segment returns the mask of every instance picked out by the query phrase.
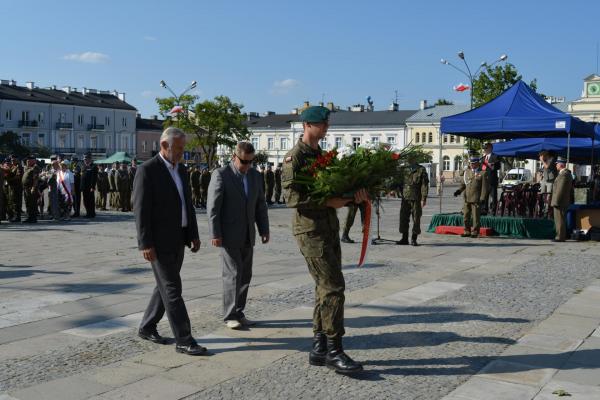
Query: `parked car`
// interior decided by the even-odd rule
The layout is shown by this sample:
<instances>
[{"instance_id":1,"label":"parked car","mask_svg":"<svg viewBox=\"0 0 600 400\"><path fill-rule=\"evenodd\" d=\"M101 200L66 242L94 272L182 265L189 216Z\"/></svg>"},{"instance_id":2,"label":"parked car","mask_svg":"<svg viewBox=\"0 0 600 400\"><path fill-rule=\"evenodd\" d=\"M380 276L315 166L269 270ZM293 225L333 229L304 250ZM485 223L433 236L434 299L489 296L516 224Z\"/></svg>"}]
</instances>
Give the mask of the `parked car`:
<instances>
[{"instance_id":1,"label":"parked car","mask_svg":"<svg viewBox=\"0 0 600 400\"><path fill-rule=\"evenodd\" d=\"M508 171L502 180L501 185L500 185L503 189L507 188L509 189L517 185L522 184L533 184L533 176L532 172L528 169L522 168L515 168Z\"/></svg>"}]
</instances>

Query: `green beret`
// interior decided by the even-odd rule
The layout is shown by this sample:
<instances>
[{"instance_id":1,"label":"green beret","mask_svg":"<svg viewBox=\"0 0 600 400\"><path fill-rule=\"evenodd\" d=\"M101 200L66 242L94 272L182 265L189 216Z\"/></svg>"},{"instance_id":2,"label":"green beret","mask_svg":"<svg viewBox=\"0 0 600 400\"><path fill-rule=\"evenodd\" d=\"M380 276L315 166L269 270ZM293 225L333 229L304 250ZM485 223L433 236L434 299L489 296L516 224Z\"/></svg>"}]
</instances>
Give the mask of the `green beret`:
<instances>
[{"instance_id":1,"label":"green beret","mask_svg":"<svg viewBox=\"0 0 600 400\"><path fill-rule=\"evenodd\" d=\"M315 123L327 121L329 117L331 111L327 108L322 106L310 106L301 113L300 118L302 122Z\"/></svg>"}]
</instances>

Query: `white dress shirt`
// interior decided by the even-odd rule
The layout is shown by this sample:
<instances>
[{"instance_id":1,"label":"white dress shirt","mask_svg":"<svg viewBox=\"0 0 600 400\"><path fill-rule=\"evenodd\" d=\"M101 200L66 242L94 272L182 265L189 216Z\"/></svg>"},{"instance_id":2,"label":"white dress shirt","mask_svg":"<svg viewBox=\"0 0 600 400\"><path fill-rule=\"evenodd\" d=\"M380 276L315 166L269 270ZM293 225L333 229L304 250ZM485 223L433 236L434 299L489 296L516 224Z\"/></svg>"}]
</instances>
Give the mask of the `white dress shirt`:
<instances>
[{"instance_id":1,"label":"white dress shirt","mask_svg":"<svg viewBox=\"0 0 600 400\"><path fill-rule=\"evenodd\" d=\"M168 170L177 188L179 195L181 203L182 215L182 226L183 228L187 227L188 223L186 206L183 185L181 178L178 172L178 164L173 165L172 163L164 158L160 152L159 155L161 159L162 159Z\"/></svg>"}]
</instances>

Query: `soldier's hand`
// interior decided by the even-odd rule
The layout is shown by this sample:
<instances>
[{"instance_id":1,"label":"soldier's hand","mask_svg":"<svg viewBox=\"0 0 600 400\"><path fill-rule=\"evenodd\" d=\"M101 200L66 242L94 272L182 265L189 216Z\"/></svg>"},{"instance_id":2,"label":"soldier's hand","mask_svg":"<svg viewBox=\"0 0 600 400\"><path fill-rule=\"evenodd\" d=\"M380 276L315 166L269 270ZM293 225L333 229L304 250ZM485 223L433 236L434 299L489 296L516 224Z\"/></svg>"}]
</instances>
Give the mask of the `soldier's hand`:
<instances>
[{"instance_id":1,"label":"soldier's hand","mask_svg":"<svg viewBox=\"0 0 600 400\"><path fill-rule=\"evenodd\" d=\"M143 256L146 261L152 262L156 260L156 253L154 248L153 247L148 249L143 249L142 252Z\"/></svg>"},{"instance_id":2,"label":"soldier's hand","mask_svg":"<svg viewBox=\"0 0 600 400\"><path fill-rule=\"evenodd\" d=\"M357 204L361 204L361 203L369 201L369 195L366 189L361 189L355 193L354 198L354 202Z\"/></svg>"},{"instance_id":3,"label":"soldier's hand","mask_svg":"<svg viewBox=\"0 0 600 400\"><path fill-rule=\"evenodd\" d=\"M192 242L191 251L194 253L198 252L198 249L199 251L201 245L201 241L198 239L193 239Z\"/></svg>"},{"instance_id":4,"label":"soldier's hand","mask_svg":"<svg viewBox=\"0 0 600 400\"><path fill-rule=\"evenodd\" d=\"M269 234L265 234L267 235L262 235L261 238L262 244L265 244L269 242L270 236Z\"/></svg>"},{"instance_id":5,"label":"soldier's hand","mask_svg":"<svg viewBox=\"0 0 600 400\"><path fill-rule=\"evenodd\" d=\"M453 195L455 196L453 197L458 197L456 196L460 195L461 191L460 190L456 190Z\"/></svg>"},{"instance_id":6,"label":"soldier's hand","mask_svg":"<svg viewBox=\"0 0 600 400\"><path fill-rule=\"evenodd\" d=\"M423 209L426 205L426 200L424 200L426 199L422 200L421 205Z\"/></svg>"},{"instance_id":7,"label":"soldier's hand","mask_svg":"<svg viewBox=\"0 0 600 400\"><path fill-rule=\"evenodd\" d=\"M220 238L214 238L216 239L212 239L211 242L214 247L222 247L222 239Z\"/></svg>"},{"instance_id":8,"label":"soldier's hand","mask_svg":"<svg viewBox=\"0 0 600 400\"><path fill-rule=\"evenodd\" d=\"M341 208L345 206L350 202L353 200L337 197L335 198L331 198L326 201L325 204L326 207L337 208L335 209Z\"/></svg>"}]
</instances>

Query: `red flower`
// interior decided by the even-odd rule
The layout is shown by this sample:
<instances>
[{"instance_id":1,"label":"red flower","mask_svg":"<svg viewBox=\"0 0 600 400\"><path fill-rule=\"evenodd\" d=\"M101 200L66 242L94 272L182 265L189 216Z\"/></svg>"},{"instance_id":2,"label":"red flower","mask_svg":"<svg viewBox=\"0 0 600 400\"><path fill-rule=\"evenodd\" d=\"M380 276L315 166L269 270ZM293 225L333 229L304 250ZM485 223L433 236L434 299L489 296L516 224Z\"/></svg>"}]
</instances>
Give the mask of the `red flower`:
<instances>
[{"instance_id":1,"label":"red flower","mask_svg":"<svg viewBox=\"0 0 600 400\"><path fill-rule=\"evenodd\" d=\"M391 158L394 160L398 160L400 157L400 155L396 153L392 153Z\"/></svg>"}]
</instances>

